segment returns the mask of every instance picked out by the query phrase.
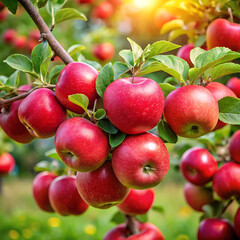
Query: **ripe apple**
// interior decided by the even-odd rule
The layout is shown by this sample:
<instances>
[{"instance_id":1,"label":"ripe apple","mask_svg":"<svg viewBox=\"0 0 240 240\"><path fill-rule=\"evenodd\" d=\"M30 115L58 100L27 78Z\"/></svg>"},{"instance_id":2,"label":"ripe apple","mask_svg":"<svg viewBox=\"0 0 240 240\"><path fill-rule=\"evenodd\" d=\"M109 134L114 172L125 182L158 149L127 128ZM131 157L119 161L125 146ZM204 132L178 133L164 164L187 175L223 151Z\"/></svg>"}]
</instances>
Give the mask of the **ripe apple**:
<instances>
[{"instance_id":1,"label":"ripe apple","mask_svg":"<svg viewBox=\"0 0 240 240\"><path fill-rule=\"evenodd\" d=\"M201 240L237 240L236 233L235 235L234 229L230 222L226 219L209 218L202 221L199 226L197 236L198 238L196 239Z\"/></svg>"},{"instance_id":2,"label":"ripe apple","mask_svg":"<svg viewBox=\"0 0 240 240\"><path fill-rule=\"evenodd\" d=\"M55 211L61 215L65 216L70 215L80 215L84 213L88 208L89 207L83 200L79 194L76 185L76 176L72 175L73 176L60 176L54 179L50 185L49 192L49 199L52 207Z\"/></svg>"},{"instance_id":3,"label":"ripe apple","mask_svg":"<svg viewBox=\"0 0 240 240\"><path fill-rule=\"evenodd\" d=\"M19 106L18 113L19 118L22 123L28 130L32 136L39 138L48 138L54 135L57 129L62 122L66 119L67 115L66 110L61 106L56 97L54 92L46 88L42 88L36 90L31 93L21 102Z\"/></svg>"},{"instance_id":4,"label":"ripe apple","mask_svg":"<svg viewBox=\"0 0 240 240\"><path fill-rule=\"evenodd\" d=\"M153 204L155 195L154 189L150 189L142 190L131 189L126 199L121 203L117 205L117 208L122 212L125 214L130 215L142 215L147 213L151 208Z\"/></svg>"},{"instance_id":5,"label":"ripe apple","mask_svg":"<svg viewBox=\"0 0 240 240\"><path fill-rule=\"evenodd\" d=\"M235 215L234 220L234 228L236 233L239 239L240 237L240 209L239 207Z\"/></svg>"},{"instance_id":6,"label":"ripe apple","mask_svg":"<svg viewBox=\"0 0 240 240\"><path fill-rule=\"evenodd\" d=\"M89 4L93 2L93 0L78 0L76 1L80 4Z\"/></svg>"},{"instance_id":7,"label":"ripe apple","mask_svg":"<svg viewBox=\"0 0 240 240\"><path fill-rule=\"evenodd\" d=\"M184 195L187 202L194 210L199 211L203 211L202 208L204 205L209 204L214 201L213 196L213 192L209 189L206 188L202 186L197 186L187 182L184 187Z\"/></svg>"},{"instance_id":8,"label":"ripe apple","mask_svg":"<svg viewBox=\"0 0 240 240\"><path fill-rule=\"evenodd\" d=\"M113 7L118 7L123 4L124 0L107 0L108 3L109 1L110 5L111 3Z\"/></svg>"},{"instance_id":9,"label":"ripe apple","mask_svg":"<svg viewBox=\"0 0 240 240\"><path fill-rule=\"evenodd\" d=\"M235 132L231 138L229 145L229 152L232 159L239 163L240 163L240 130L239 130Z\"/></svg>"},{"instance_id":10,"label":"ripe apple","mask_svg":"<svg viewBox=\"0 0 240 240\"><path fill-rule=\"evenodd\" d=\"M118 204L124 200L129 193L129 189L122 185L118 180L113 172L112 165L110 161L106 161L101 167L94 171L90 172L78 172L76 180L77 188L80 195L86 203L93 207L102 209L106 209Z\"/></svg>"},{"instance_id":11,"label":"ripe apple","mask_svg":"<svg viewBox=\"0 0 240 240\"><path fill-rule=\"evenodd\" d=\"M15 165L15 161L12 155L8 153L3 153L2 155L1 153L0 160L0 175L3 175L8 174L13 170Z\"/></svg>"},{"instance_id":12,"label":"ripe apple","mask_svg":"<svg viewBox=\"0 0 240 240\"><path fill-rule=\"evenodd\" d=\"M105 42L94 46L93 51L93 55L100 60L103 61L111 60L114 56L115 52L114 48L112 44L108 42Z\"/></svg>"},{"instance_id":13,"label":"ripe apple","mask_svg":"<svg viewBox=\"0 0 240 240\"><path fill-rule=\"evenodd\" d=\"M236 95L239 99L240 97L240 79L236 77L234 77L230 79L227 83L227 87L231 89Z\"/></svg>"},{"instance_id":14,"label":"ripe apple","mask_svg":"<svg viewBox=\"0 0 240 240\"><path fill-rule=\"evenodd\" d=\"M119 181L125 186L130 188L139 189L144 189L153 187L159 184L165 177L169 169L170 160L169 155L167 149L164 144L160 138L150 133L144 133L139 135L127 136L123 143L114 149L112 155L112 161L113 169Z\"/></svg>"},{"instance_id":15,"label":"ripe apple","mask_svg":"<svg viewBox=\"0 0 240 240\"><path fill-rule=\"evenodd\" d=\"M62 124L58 129L56 133L55 140L55 147L58 154L65 164L69 167L77 171L85 172L92 171L100 167L104 162L107 158L109 154L111 149L108 141L108 137L99 127L87 120L83 118L78 117L74 117L69 119Z\"/></svg>"},{"instance_id":16,"label":"ripe apple","mask_svg":"<svg viewBox=\"0 0 240 240\"><path fill-rule=\"evenodd\" d=\"M18 36L14 39L13 44L14 48L18 50L22 50L21 51L25 49L27 46L27 40L26 36Z\"/></svg>"},{"instance_id":17,"label":"ripe apple","mask_svg":"<svg viewBox=\"0 0 240 240\"><path fill-rule=\"evenodd\" d=\"M93 16L96 18L103 19L103 20L107 19L113 15L114 13L114 9L112 4L106 1L101 3L99 3L101 4L97 6L93 11Z\"/></svg>"},{"instance_id":18,"label":"ripe apple","mask_svg":"<svg viewBox=\"0 0 240 240\"><path fill-rule=\"evenodd\" d=\"M215 20L208 26L206 34L206 40L208 49L211 49L215 47L225 47L229 48L234 51L239 51L240 49L240 41L237 40L240 38L240 25L238 24L229 22L228 20L219 18Z\"/></svg>"},{"instance_id":19,"label":"ripe apple","mask_svg":"<svg viewBox=\"0 0 240 240\"><path fill-rule=\"evenodd\" d=\"M212 131L215 127L218 121L218 104L214 96L209 90L204 87L196 85L190 85L181 87L171 92L167 97L165 101L164 114L166 120L176 134L183 137L194 138L199 137L203 135Z\"/></svg>"},{"instance_id":20,"label":"ripe apple","mask_svg":"<svg viewBox=\"0 0 240 240\"><path fill-rule=\"evenodd\" d=\"M119 129L124 132L128 134L137 134L145 132L155 127L160 120L163 112L164 104L164 96L162 91L159 85L154 81L148 78L138 77L133 78L125 78L119 79L110 84L106 89L104 93L103 100L104 108L108 117L113 124Z\"/></svg>"},{"instance_id":21,"label":"ripe apple","mask_svg":"<svg viewBox=\"0 0 240 240\"><path fill-rule=\"evenodd\" d=\"M150 223L138 223L139 227L139 233L137 234L131 235L129 230L126 225L127 224L123 224L119 225L108 232L107 233L104 237L103 240L164 240L164 237L160 230L154 225Z\"/></svg>"},{"instance_id":22,"label":"ripe apple","mask_svg":"<svg viewBox=\"0 0 240 240\"><path fill-rule=\"evenodd\" d=\"M188 63L190 67L193 67L193 63L191 62L190 55L190 51L194 48L194 44L187 44L183 46L178 50L177 55L179 57L183 59Z\"/></svg>"},{"instance_id":23,"label":"ripe apple","mask_svg":"<svg viewBox=\"0 0 240 240\"><path fill-rule=\"evenodd\" d=\"M5 7L2 3L1 1L0 3L0 11L2 11Z\"/></svg>"},{"instance_id":24,"label":"ripe apple","mask_svg":"<svg viewBox=\"0 0 240 240\"><path fill-rule=\"evenodd\" d=\"M59 76L58 81L56 85L55 92L58 99L63 106L73 112L81 114L85 111L82 108L72 103L68 100L68 96L74 94L84 94L88 97L89 101L89 108L93 107L94 102L98 97L96 90L96 80L98 75L98 71L89 65L84 63L77 62L73 62L64 67Z\"/></svg>"},{"instance_id":25,"label":"ripe apple","mask_svg":"<svg viewBox=\"0 0 240 240\"><path fill-rule=\"evenodd\" d=\"M186 179L187 180L193 184L201 186L211 181L213 176L217 170L217 163L214 157L205 149L196 147L197 148L192 148L186 151L183 155L181 159L180 166L181 171L183 175Z\"/></svg>"},{"instance_id":26,"label":"ripe apple","mask_svg":"<svg viewBox=\"0 0 240 240\"><path fill-rule=\"evenodd\" d=\"M3 39L4 43L9 44L9 43L13 43L13 42L17 35L17 33L15 29L7 29L3 34Z\"/></svg>"},{"instance_id":27,"label":"ripe apple","mask_svg":"<svg viewBox=\"0 0 240 240\"><path fill-rule=\"evenodd\" d=\"M50 172L46 172L46 171L38 174L34 179L32 188L33 192L33 196L39 208L47 212L54 212L54 211L50 203L48 194L50 185L52 182L52 181L58 176Z\"/></svg>"},{"instance_id":28,"label":"ripe apple","mask_svg":"<svg viewBox=\"0 0 240 240\"><path fill-rule=\"evenodd\" d=\"M176 19L176 16L171 13L165 9L161 8L159 9L158 9L155 15L155 21L156 25L159 29L163 28L161 27L168 22L172 21L172 20Z\"/></svg>"},{"instance_id":29,"label":"ripe apple","mask_svg":"<svg viewBox=\"0 0 240 240\"><path fill-rule=\"evenodd\" d=\"M240 165L236 163L230 162L225 164L215 173L215 174L213 178L213 182L212 186L214 191L218 194L219 197L226 200L233 196L235 196L240 197L240 177L239 179L240 173Z\"/></svg>"},{"instance_id":30,"label":"ripe apple","mask_svg":"<svg viewBox=\"0 0 240 240\"><path fill-rule=\"evenodd\" d=\"M8 17L8 13L7 9L4 9L0 11L0 23L5 21Z\"/></svg>"},{"instance_id":31,"label":"ripe apple","mask_svg":"<svg viewBox=\"0 0 240 240\"><path fill-rule=\"evenodd\" d=\"M35 29L31 30L29 34L29 38L35 41L36 42L38 42L40 37L40 33L38 29Z\"/></svg>"}]
</instances>

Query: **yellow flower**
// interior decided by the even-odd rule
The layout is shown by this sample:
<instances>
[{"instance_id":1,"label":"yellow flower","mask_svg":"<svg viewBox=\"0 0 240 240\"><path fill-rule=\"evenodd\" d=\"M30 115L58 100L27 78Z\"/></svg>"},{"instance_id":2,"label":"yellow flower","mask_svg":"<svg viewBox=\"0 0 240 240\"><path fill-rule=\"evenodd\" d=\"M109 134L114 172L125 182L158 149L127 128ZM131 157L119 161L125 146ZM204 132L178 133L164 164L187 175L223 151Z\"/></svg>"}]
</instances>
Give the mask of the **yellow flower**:
<instances>
[{"instance_id":1,"label":"yellow flower","mask_svg":"<svg viewBox=\"0 0 240 240\"><path fill-rule=\"evenodd\" d=\"M61 224L60 219L56 217L52 217L48 219L48 225L52 227L59 227Z\"/></svg>"},{"instance_id":2,"label":"yellow flower","mask_svg":"<svg viewBox=\"0 0 240 240\"><path fill-rule=\"evenodd\" d=\"M86 225L84 228L84 232L89 235L93 235L96 234L96 227L94 225L88 224L90 225Z\"/></svg>"},{"instance_id":3,"label":"yellow flower","mask_svg":"<svg viewBox=\"0 0 240 240\"><path fill-rule=\"evenodd\" d=\"M18 239L19 237L19 233L15 230L11 230L10 229L9 234L10 239Z\"/></svg>"},{"instance_id":4,"label":"yellow flower","mask_svg":"<svg viewBox=\"0 0 240 240\"><path fill-rule=\"evenodd\" d=\"M27 239L30 239L32 236L33 235L31 230L29 229L24 229L22 232L23 236Z\"/></svg>"}]
</instances>

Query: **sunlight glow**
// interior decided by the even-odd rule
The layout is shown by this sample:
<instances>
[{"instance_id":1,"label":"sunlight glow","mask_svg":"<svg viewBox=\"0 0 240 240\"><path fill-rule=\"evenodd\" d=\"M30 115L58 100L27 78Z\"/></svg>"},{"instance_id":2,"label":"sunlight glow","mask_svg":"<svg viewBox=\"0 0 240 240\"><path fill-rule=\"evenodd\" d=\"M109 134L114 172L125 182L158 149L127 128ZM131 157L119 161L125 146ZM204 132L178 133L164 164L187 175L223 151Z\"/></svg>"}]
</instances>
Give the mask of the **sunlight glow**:
<instances>
[{"instance_id":1,"label":"sunlight glow","mask_svg":"<svg viewBox=\"0 0 240 240\"><path fill-rule=\"evenodd\" d=\"M149 6L149 4L150 6L152 2L153 4L153 0L134 0L134 4L137 8L141 8L142 9Z\"/></svg>"}]
</instances>

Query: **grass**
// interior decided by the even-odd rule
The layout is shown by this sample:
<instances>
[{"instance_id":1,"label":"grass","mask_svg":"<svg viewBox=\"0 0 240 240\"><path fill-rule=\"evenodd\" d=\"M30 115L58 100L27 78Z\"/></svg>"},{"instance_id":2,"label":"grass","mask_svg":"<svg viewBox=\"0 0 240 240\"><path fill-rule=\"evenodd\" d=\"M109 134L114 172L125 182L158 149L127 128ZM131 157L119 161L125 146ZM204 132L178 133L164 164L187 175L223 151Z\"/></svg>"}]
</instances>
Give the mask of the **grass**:
<instances>
[{"instance_id":1,"label":"grass","mask_svg":"<svg viewBox=\"0 0 240 240\"><path fill-rule=\"evenodd\" d=\"M32 197L31 187L32 179L25 179L11 178L4 182L4 195L0 197L0 239L3 240L15 239L52 240L56 239L61 240L102 240L105 233L116 225L110 222L112 215L118 210L114 207L107 210L102 210L91 208L83 215L76 217L72 216L64 217L60 216L55 213L51 214L40 211L37 207ZM163 213L151 211L149 215L149 221L153 223L160 228L164 235L166 240L181 240L196 239L196 233L199 220L200 214L192 211L186 204L183 195L183 185L170 182L167 180L156 188L156 197L154 205L161 206L165 209Z\"/></svg>"}]
</instances>

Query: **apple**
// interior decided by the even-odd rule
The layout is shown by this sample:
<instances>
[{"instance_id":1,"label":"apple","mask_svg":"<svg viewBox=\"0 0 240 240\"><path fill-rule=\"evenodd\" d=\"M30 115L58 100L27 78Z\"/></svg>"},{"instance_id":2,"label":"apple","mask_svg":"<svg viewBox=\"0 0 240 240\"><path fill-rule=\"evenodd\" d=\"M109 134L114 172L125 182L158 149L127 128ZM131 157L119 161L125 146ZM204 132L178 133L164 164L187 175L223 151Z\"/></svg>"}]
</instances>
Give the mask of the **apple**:
<instances>
[{"instance_id":1,"label":"apple","mask_svg":"<svg viewBox=\"0 0 240 240\"><path fill-rule=\"evenodd\" d=\"M93 0L78 0L76 1L80 4L89 4L93 2Z\"/></svg>"},{"instance_id":2,"label":"apple","mask_svg":"<svg viewBox=\"0 0 240 240\"><path fill-rule=\"evenodd\" d=\"M164 237L160 230L154 225L150 223L138 223L139 229L139 233L132 235L126 225L127 224L123 224L119 225L108 232L107 233L104 237L103 240L149 240L164 240Z\"/></svg>"},{"instance_id":3,"label":"apple","mask_svg":"<svg viewBox=\"0 0 240 240\"><path fill-rule=\"evenodd\" d=\"M44 171L38 174L34 179L32 187L33 192L33 196L39 208L47 212L54 212L54 211L50 203L48 194L50 185L55 178L58 176L53 173Z\"/></svg>"},{"instance_id":4,"label":"apple","mask_svg":"<svg viewBox=\"0 0 240 240\"><path fill-rule=\"evenodd\" d=\"M77 188L80 195L86 203L93 207L102 209L106 209L118 204L124 200L127 196L129 192L129 189L122 185L118 180L113 172L112 165L110 161L106 161L101 167L94 171L88 172L78 172L76 180Z\"/></svg>"},{"instance_id":5,"label":"apple","mask_svg":"<svg viewBox=\"0 0 240 240\"><path fill-rule=\"evenodd\" d=\"M183 59L188 63L190 67L193 67L193 63L191 61L190 56L190 52L193 48L194 50L194 44L187 44L183 46L178 50L177 55L179 57Z\"/></svg>"},{"instance_id":6,"label":"apple","mask_svg":"<svg viewBox=\"0 0 240 240\"><path fill-rule=\"evenodd\" d=\"M240 130L239 130L235 132L231 138L229 144L229 152L232 159L239 163L240 163Z\"/></svg>"},{"instance_id":7,"label":"apple","mask_svg":"<svg viewBox=\"0 0 240 240\"><path fill-rule=\"evenodd\" d=\"M217 162L213 156L205 149L196 147L188 150L184 153L181 159L180 166L181 171L183 175L186 179L187 180L193 184L201 186L211 181L213 176L217 170Z\"/></svg>"},{"instance_id":8,"label":"apple","mask_svg":"<svg viewBox=\"0 0 240 240\"><path fill-rule=\"evenodd\" d=\"M0 11L2 11L5 7L1 1L0 4Z\"/></svg>"},{"instance_id":9,"label":"apple","mask_svg":"<svg viewBox=\"0 0 240 240\"><path fill-rule=\"evenodd\" d=\"M13 43L13 42L17 35L17 33L15 29L6 29L8 30L4 31L3 35L3 39L4 43L9 44L9 43Z\"/></svg>"},{"instance_id":10,"label":"apple","mask_svg":"<svg viewBox=\"0 0 240 240\"><path fill-rule=\"evenodd\" d=\"M113 150L112 157L112 161L113 169L119 181L125 186L131 188L138 189L142 189L151 188L159 184L165 177L169 169L170 159L167 149L164 144L160 138L150 133L143 133L143 134L128 136L125 139L122 144L121 144Z\"/></svg>"},{"instance_id":11,"label":"apple","mask_svg":"<svg viewBox=\"0 0 240 240\"><path fill-rule=\"evenodd\" d=\"M99 3L101 4L97 6L93 11L93 16L96 18L103 19L103 20L107 19L113 15L114 11L113 5L110 3L106 1L101 3Z\"/></svg>"},{"instance_id":12,"label":"apple","mask_svg":"<svg viewBox=\"0 0 240 240\"><path fill-rule=\"evenodd\" d=\"M204 205L212 203L214 199L213 198L213 192L209 189L205 187L201 186L197 186L187 182L184 187L184 195L187 202L194 210L199 211L203 211L202 208Z\"/></svg>"},{"instance_id":13,"label":"apple","mask_svg":"<svg viewBox=\"0 0 240 240\"><path fill-rule=\"evenodd\" d=\"M235 215L234 220L234 228L236 233L239 239L240 237L240 209L239 207Z\"/></svg>"},{"instance_id":14,"label":"apple","mask_svg":"<svg viewBox=\"0 0 240 240\"><path fill-rule=\"evenodd\" d=\"M196 85L190 85L181 87L171 92L167 97L165 101L164 114L166 120L176 134L182 137L193 138L199 137L208 133L212 131L215 127L218 121L218 117L219 113L217 101L213 95L209 90L204 87Z\"/></svg>"},{"instance_id":15,"label":"apple","mask_svg":"<svg viewBox=\"0 0 240 240\"><path fill-rule=\"evenodd\" d=\"M0 11L0 23L4 21L8 18L8 13L7 9L2 9L4 10Z\"/></svg>"},{"instance_id":16,"label":"apple","mask_svg":"<svg viewBox=\"0 0 240 240\"><path fill-rule=\"evenodd\" d=\"M108 140L108 136L97 126L86 119L79 117L75 117L69 119L62 124L61 124L56 133L55 140L55 147L58 154L65 164L69 167L77 171L85 172L92 171L100 167L104 162L107 158L109 154L111 149Z\"/></svg>"},{"instance_id":17,"label":"apple","mask_svg":"<svg viewBox=\"0 0 240 240\"><path fill-rule=\"evenodd\" d=\"M231 89L236 95L239 99L240 97L240 79L236 77L234 77L230 79L227 83L227 87Z\"/></svg>"},{"instance_id":18,"label":"apple","mask_svg":"<svg viewBox=\"0 0 240 240\"><path fill-rule=\"evenodd\" d=\"M107 0L108 3L109 1L110 5L111 3L113 7L118 7L124 3L124 0Z\"/></svg>"},{"instance_id":19,"label":"apple","mask_svg":"<svg viewBox=\"0 0 240 240\"><path fill-rule=\"evenodd\" d=\"M54 135L57 129L62 122L66 119L67 115L66 110L61 106L56 97L54 92L49 89L45 88L41 88L34 91L27 96L20 104L18 110L18 114L19 118L22 123L28 130L32 136L39 138L48 138Z\"/></svg>"},{"instance_id":20,"label":"apple","mask_svg":"<svg viewBox=\"0 0 240 240\"><path fill-rule=\"evenodd\" d=\"M212 186L214 191L218 194L219 197L226 200L234 196L240 197L240 177L239 179L240 173L240 165L236 163L231 162L227 162L229 163L224 164L215 174L213 178L213 182Z\"/></svg>"},{"instance_id":21,"label":"apple","mask_svg":"<svg viewBox=\"0 0 240 240\"><path fill-rule=\"evenodd\" d=\"M112 44L108 42L105 42L94 46L93 51L93 55L97 58L102 61L111 60L114 56L115 52L114 48Z\"/></svg>"},{"instance_id":22,"label":"apple","mask_svg":"<svg viewBox=\"0 0 240 240\"><path fill-rule=\"evenodd\" d=\"M74 94L84 94L88 97L89 101L89 108L93 107L95 99L99 98L96 91L96 80L98 75L98 71L89 65L84 63L77 62L73 62L64 67L59 76L58 81L56 85L55 92L58 99L63 106L73 112L81 114L85 111L82 108L73 103L68 100L68 96Z\"/></svg>"},{"instance_id":23,"label":"apple","mask_svg":"<svg viewBox=\"0 0 240 240\"><path fill-rule=\"evenodd\" d=\"M160 29L162 28L164 24L173 20L176 19L176 16L171 13L165 9L161 8L159 9L158 9L155 15L155 20L156 26Z\"/></svg>"},{"instance_id":24,"label":"apple","mask_svg":"<svg viewBox=\"0 0 240 240\"><path fill-rule=\"evenodd\" d=\"M229 22L228 20L219 18L215 20L208 26L206 34L206 40L208 49L211 49L215 47L225 47L229 48L234 51L239 51L240 49L240 41L237 40L240 39L240 25L238 24Z\"/></svg>"},{"instance_id":25,"label":"apple","mask_svg":"<svg viewBox=\"0 0 240 240\"><path fill-rule=\"evenodd\" d=\"M202 221L199 226L197 236L197 240L237 240L236 233L235 235L234 229L230 222L226 219L209 218Z\"/></svg>"},{"instance_id":26,"label":"apple","mask_svg":"<svg viewBox=\"0 0 240 240\"><path fill-rule=\"evenodd\" d=\"M35 29L31 30L29 34L29 38L35 41L36 42L38 42L40 37L40 33L38 29Z\"/></svg>"},{"instance_id":27,"label":"apple","mask_svg":"<svg viewBox=\"0 0 240 240\"><path fill-rule=\"evenodd\" d=\"M49 199L52 207L55 211L61 215L65 216L70 215L80 215L84 213L88 208L89 206L83 200L79 194L76 185L76 176L72 175L73 176L60 176L54 179L50 185L49 192Z\"/></svg>"},{"instance_id":28,"label":"apple","mask_svg":"<svg viewBox=\"0 0 240 240\"><path fill-rule=\"evenodd\" d=\"M0 176L3 175L8 174L13 170L15 165L15 161L13 157L10 153L4 153L0 155Z\"/></svg>"},{"instance_id":29,"label":"apple","mask_svg":"<svg viewBox=\"0 0 240 240\"><path fill-rule=\"evenodd\" d=\"M27 40L26 36L18 36L14 39L13 44L14 48L18 50L24 50L27 46Z\"/></svg>"},{"instance_id":30,"label":"apple","mask_svg":"<svg viewBox=\"0 0 240 240\"><path fill-rule=\"evenodd\" d=\"M143 190L131 189L126 199L121 203L117 205L117 208L122 212L127 215L142 215L147 213L151 208L153 204L155 195L154 189L149 189Z\"/></svg>"},{"instance_id":31,"label":"apple","mask_svg":"<svg viewBox=\"0 0 240 240\"><path fill-rule=\"evenodd\" d=\"M103 100L104 108L106 111L107 116L114 125L123 132L130 134L137 134L145 132L155 127L160 120L163 112L164 104L164 96L162 91L159 85L154 81L152 79L140 77L133 78L125 78L119 79L111 83L106 89L104 93Z\"/></svg>"}]
</instances>

